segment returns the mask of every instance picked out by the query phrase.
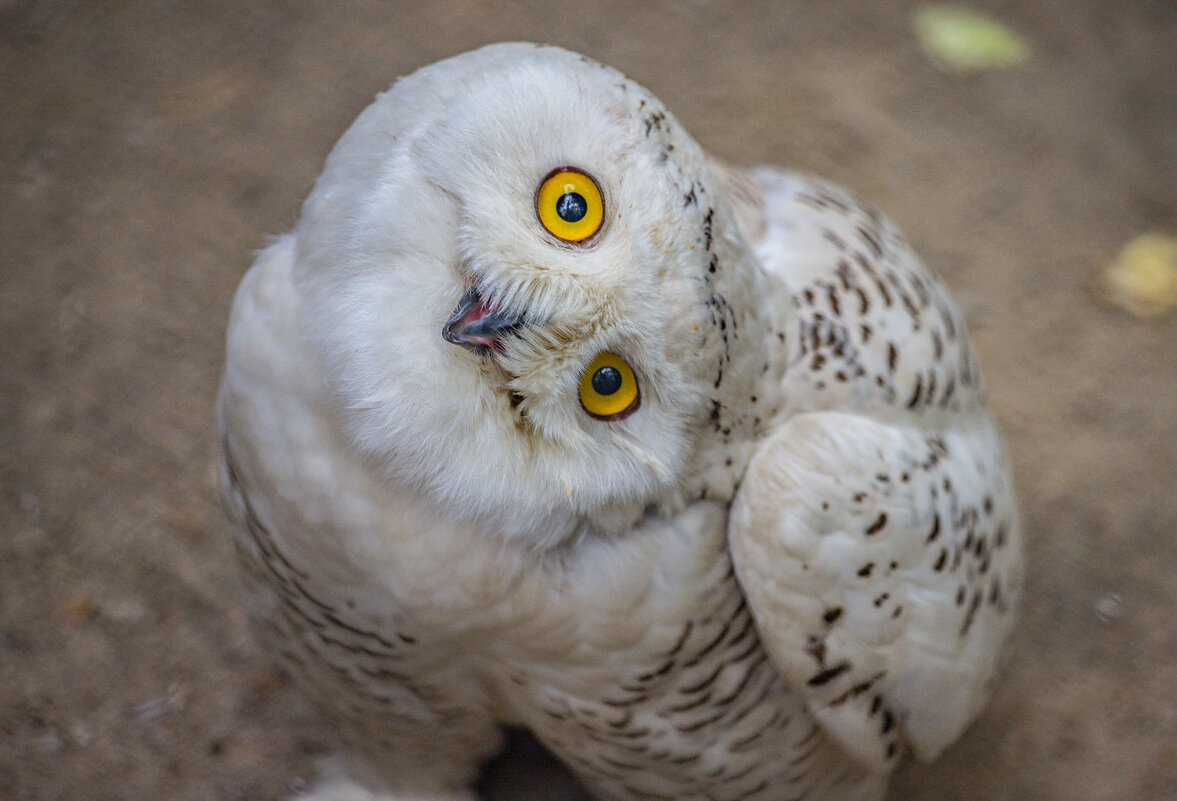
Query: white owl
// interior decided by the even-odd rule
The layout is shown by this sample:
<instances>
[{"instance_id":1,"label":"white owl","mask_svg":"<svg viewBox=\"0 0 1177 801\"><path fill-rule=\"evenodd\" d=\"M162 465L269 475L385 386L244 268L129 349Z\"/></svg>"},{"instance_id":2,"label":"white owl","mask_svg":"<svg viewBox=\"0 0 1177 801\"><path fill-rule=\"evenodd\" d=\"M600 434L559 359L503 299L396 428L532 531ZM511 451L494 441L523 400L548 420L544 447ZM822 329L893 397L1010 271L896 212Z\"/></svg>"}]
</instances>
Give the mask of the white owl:
<instances>
[{"instance_id":1,"label":"white owl","mask_svg":"<svg viewBox=\"0 0 1177 801\"><path fill-rule=\"evenodd\" d=\"M366 109L333 150L293 232L267 247L242 282L233 307L220 403L225 500L271 642L342 741L343 772L313 788L308 798L439 799L466 797L480 764L500 747L502 725L526 726L602 799L878 799L903 752L931 759L963 732L987 697L1020 590L1020 528L1008 470L960 314L893 224L840 188L769 167L742 172L711 161L653 95L615 70L557 48L505 43L449 59L402 79Z\"/></svg>"}]
</instances>

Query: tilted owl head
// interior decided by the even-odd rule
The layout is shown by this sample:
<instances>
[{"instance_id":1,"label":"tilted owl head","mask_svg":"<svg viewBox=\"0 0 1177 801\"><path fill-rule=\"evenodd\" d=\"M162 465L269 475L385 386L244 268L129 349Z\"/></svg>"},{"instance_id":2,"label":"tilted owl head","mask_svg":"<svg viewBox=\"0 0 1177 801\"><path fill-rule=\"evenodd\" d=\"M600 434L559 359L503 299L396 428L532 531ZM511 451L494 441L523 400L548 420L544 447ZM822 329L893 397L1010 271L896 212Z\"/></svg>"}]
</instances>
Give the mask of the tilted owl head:
<instances>
[{"instance_id":1,"label":"tilted owl head","mask_svg":"<svg viewBox=\"0 0 1177 801\"><path fill-rule=\"evenodd\" d=\"M456 516L479 520L504 532L550 542L586 528L606 532L628 525L647 507L674 502L702 459L700 434L723 402L718 376L732 359L725 329L740 323L728 302L748 252L703 152L651 94L615 70L558 48L511 44L493 46L430 66L396 83L361 114L331 154L299 222L297 276L307 341L326 369L328 395L349 437L395 485L413 489Z\"/></svg>"}]
</instances>

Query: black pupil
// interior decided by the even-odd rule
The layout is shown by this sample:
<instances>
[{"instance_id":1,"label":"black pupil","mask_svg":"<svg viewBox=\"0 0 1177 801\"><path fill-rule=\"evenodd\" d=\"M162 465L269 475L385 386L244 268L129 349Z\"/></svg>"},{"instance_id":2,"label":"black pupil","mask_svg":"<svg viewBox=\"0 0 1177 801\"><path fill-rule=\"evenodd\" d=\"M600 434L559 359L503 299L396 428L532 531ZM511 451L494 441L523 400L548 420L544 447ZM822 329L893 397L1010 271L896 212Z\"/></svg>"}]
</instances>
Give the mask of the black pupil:
<instances>
[{"instance_id":1,"label":"black pupil","mask_svg":"<svg viewBox=\"0 0 1177 801\"><path fill-rule=\"evenodd\" d=\"M609 366L604 366L597 370L592 377L591 383L595 392L602 396L612 395L620 389L623 382L622 376L616 368Z\"/></svg>"},{"instance_id":2,"label":"black pupil","mask_svg":"<svg viewBox=\"0 0 1177 801\"><path fill-rule=\"evenodd\" d=\"M576 223L587 215L587 202L583 196L575 192L566 192L557 200L556 209L558 216L567 223Z\"/></svg>"}]
</instances>

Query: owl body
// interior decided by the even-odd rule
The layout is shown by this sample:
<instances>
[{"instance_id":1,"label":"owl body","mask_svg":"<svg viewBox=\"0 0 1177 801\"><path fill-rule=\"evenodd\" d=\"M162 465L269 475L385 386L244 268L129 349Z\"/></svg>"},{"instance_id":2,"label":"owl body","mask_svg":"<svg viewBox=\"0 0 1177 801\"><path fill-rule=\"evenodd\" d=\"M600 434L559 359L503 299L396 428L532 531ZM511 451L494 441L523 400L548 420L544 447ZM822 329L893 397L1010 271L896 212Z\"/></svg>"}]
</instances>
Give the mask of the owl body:
<instances>
[{"instance_id":1,"label":"owl body","mask_svg":"<svg viewBox=\"0 0 1177 801\"><path fill-rule=\"evenodd\" d=\"M958 736L986 698L1019 589L1019 526L999 440L989 420L962 322L941 287L890 223L840 189L775 169L744 172L712 163L651 94L611 69L556 48L501 44L443 62L404 79L363 113L332 154L296 229L261 253L235 300L221 400L224 494L257 609L272 644L344 743L346 771L311 791L311 798L460 798L509 725L527 726L601 798L881 798L888 771L906 750L930 758ZM536 207L545 180L579 180L567 226ZM626 409L594 405L600 377L637 384ZM599 202L605 213L582 240L584 206ZM606 353L622 373L594 368Z\"/></svg>"}]
</instances>

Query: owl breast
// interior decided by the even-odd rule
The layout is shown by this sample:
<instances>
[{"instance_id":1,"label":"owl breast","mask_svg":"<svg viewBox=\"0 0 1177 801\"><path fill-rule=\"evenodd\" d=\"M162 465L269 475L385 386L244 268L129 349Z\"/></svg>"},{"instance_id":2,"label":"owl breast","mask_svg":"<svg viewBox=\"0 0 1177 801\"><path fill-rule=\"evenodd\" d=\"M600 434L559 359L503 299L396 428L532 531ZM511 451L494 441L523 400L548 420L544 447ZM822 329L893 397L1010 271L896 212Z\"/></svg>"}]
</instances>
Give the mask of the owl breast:
<instances>
[{"instance_id":1,"label":"owl breast","mask_svg":"<svg viewBox=\"0 0 1177 801\"><path fill-rule=\"evenodd\" d=\"M350 593L354 589L301 562L296 548L282 541L243 491L227 447L228 496L241 518L239 546L255 591L270 611L264 615L283 662L339 735L352 749L375 754L421 740L421 732L436 729L447 735L430 741L433 758L464 764L459 754L495 752L499 723L525 725L601 799L878 799L884 778L861 767L829 740L770 664L735 576L726 543L727 508L724 504L699 502L672 520L649 521L631 536L612 542L590 542L505 585L498 597L485 596L477 619L453 608L448 625L420 623L434 612L386 593ZM505 568L491 548L479 555L487 577Z\"/></svg>"},{"instance_id":2,"label":"owl breast","mask_svg":"<svg viewBox=\"0 0 1177 801\"><path fill-rule=\"evenodd\" d=\"M523 722L600 797L614 799L740 799L816 798L867 799L879 797L883 787L878 775L867 772L830 743L806 711L801 700L784 685L761 646L750 610L734 578L722 525L698 527L689 562L702 566L692 586L651 586L647 632L630 645L603 658L588 649L580 651L585 663L563 659L521 664L506 671L506 686ZM617 619L585 620L590 639L605 637ZM676 618L654 610L670 606L690 611ZM669 604L665 595L681 594Z\"/></svg>"}]
</instances>

